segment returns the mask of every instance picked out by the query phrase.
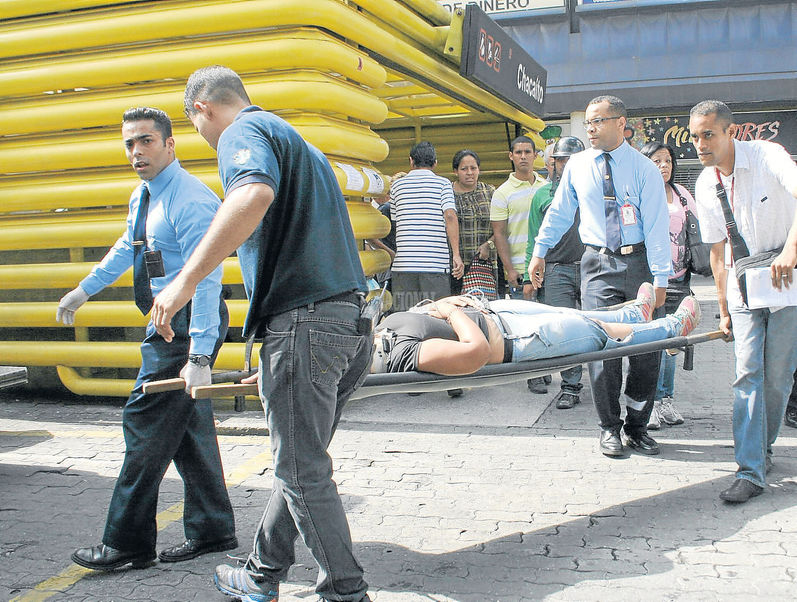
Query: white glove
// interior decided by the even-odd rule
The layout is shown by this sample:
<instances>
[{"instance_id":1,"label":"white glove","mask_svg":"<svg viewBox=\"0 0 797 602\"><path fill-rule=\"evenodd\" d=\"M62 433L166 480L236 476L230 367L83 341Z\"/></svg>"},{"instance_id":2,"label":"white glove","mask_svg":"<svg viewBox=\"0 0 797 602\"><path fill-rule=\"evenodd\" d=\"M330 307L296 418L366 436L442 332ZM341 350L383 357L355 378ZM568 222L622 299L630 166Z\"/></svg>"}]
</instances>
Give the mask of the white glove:
<instances>
[{"instance_id":1,"label":"white glove","mask_svg":"<svg viewBox=\"0 0 797 602\"><path fill-rule=\"evenodd\" d=\"M90 297L79 285L60 299L56 314L56 321L70 326L74 324L75 313Z\"/></svg>"},{"instance_id":2,"label":"white glove","mask_svg":"<svg viewBox=\"0 0 797 602\"><path fill-rule=\"evenodd\" d=\"M188 361L180 372L180 377L184 379L186 382L185 392L190 395L193 387L211 385L211 370L210 366L202 367L192 362Z\"/></svg>"}]
</instances>

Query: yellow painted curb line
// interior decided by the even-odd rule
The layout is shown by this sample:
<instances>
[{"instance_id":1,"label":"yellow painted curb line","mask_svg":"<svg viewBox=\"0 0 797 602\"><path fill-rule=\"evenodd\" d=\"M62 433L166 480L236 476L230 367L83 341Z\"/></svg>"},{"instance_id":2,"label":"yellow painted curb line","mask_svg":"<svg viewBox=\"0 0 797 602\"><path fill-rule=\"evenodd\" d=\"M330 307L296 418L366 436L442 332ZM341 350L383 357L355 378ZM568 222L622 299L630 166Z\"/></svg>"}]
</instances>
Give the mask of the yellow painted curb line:
<instances>
[{"instance_id":1,"label":"yellow painted curb line","mask_svg":"<svg viewBox=\"0 0 797 602\"><path fill-rule=\"evenodd\" d=\"M72 564L59 574L38 584L30 591L12 599L11 602L40 602L48 599L53 596L64 592L85 576L95 571ZM228 488L235 487L252 474L261 472L264 466L271 463L272 457L270 451L266 451L250 459L234 469L225 476ZM171 523L181 519L183 512L183 501L175 504L158 514L156 518L159 532L166 528Z\"/></svg>"}]
</instances>

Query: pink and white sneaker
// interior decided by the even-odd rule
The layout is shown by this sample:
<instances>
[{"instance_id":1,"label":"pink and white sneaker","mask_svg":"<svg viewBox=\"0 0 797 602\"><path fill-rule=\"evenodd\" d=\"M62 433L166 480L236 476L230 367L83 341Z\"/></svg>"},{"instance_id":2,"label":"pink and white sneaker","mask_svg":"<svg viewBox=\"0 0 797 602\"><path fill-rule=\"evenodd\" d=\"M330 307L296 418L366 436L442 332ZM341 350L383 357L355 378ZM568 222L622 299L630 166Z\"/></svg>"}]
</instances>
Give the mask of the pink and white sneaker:
<instances>
[{"instance_id":1,"label":"pink and white sneaker","mask_svg":"<svg viewBox=\"0 0 797 602\"><path fill-rule=\"evenodd\" d=\"M651 283L645 282L639 287L635 303L634 304L639 307L643 316L645 322L650 322L652 318L655 307L655 289Z\"/></svg>"},{"instance_id":2,"label":"pink and white sneaker","mask_svg":"<svg viewBox=\"0 0 797 602\"><path fill-rule=\"evenodd\" d=\"M680 327L676 334L678 336L686 336L696 328L700 321L701 315L701 311L699 303L694 296L688 296L682 300L678 308L673 315L680 323Z\"/></svg>"}]
</instances>

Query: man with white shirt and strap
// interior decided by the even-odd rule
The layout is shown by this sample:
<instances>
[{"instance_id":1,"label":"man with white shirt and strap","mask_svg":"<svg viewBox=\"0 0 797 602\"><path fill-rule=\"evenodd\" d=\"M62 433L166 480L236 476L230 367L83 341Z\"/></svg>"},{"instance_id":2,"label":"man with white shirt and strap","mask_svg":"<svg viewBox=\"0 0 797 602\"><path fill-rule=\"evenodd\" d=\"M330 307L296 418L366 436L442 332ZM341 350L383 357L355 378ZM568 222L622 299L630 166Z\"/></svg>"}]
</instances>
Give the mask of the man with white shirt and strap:
<instances>
[{"instance_id":1,"label":"man with white shirt and strap","mask_svg":"<svg viewBox=\"0 0 797 602\"><path fill-rule=\"evenodd\" d=\"M76 550L71 557L76 564L95 570L111 570L131 563L135 567L148 565L155 557L157 500L160 481L173 460L185 484L185 504L183 515L186 542L159 552L161 562L179 562L207 553L237 547L233 511L226 489L210 400L192 400L189 387L210 383L211 366L226 335L229 315L221 295L221 267L202 280L189 305L174 318L176 337L168 344L149 322L141 349L142 362L137 380L121 415L125 442L125 458L113 492L101 544ZM88 299L110 285L133 265L135 302L144 315L150 312L154 296L175 278L208 229L221 203L216 194L181 167L176 157L170 117L158 108L131 108L123 114L122 135L128 159L143 183L131 194L126 230L98 265L59 302L56 319L68 325L74 324L75 313ZM144 383L179 376L186 378L186 390L144 394Z\"/></svg>"},{"instance_id":2,"label":"man with white shirt and strap","mask_svg":"<svg viewBox=\"0 0 797 602\"><path fill-rule=\"evenodd\" d=\"M586 248L581 262L582 304L584 309L596 309L632 300L642 282L654 282L657 308L663 306L671 264L668 210L663 182L655 164L625 142L626 109L621 100L613 96L598 96L587 105L585 125L591 148L572 156L565 168L553 201L541 225L528 270L532 286L540 288L545 270L545 256L570 228L578 208L580 212L579 235ZM611 457L624 455L624 445L641 453L651 455L660 453L658 443L647 434L647 424L653 405L660 352L628 357L630 365L625 388L627 414L623 422L619 400L622 382L622 358L590 363L589 370L593 398L600 421L601 432L599 447L603 454Z\"/></svg>"},{"instance_id":3,"label":"man with white shirt and strap","mask_svg":"<svg viewBox=\"0 0 797 602\"><path fill-rule=\"evenodd\" d=\"M704 169L696 182L696 194L702 239L711 245L711 263L717 289L720 314L720 328L735 338L736 380L733 384L734 403L733 422L735 457L738 467L734 484L720 493L720 498L730 503L742 503L762 493L766 484L766 475L772 467L772 446L778 434L792 386L792 376L797 365L797 306L750 309L744 302L734 268L734 259L726 242L730 236L722 206L720 185L724 190L738 230L751 255L782 249L770 266L771 281L777 289L793 285L794 268L797 263L797 165L780 145L765 141L740 141L733 139L737 131L731 110L721 101L708 100L695 105L690 112L690 135Z\"/></svg>"}]
</instances>

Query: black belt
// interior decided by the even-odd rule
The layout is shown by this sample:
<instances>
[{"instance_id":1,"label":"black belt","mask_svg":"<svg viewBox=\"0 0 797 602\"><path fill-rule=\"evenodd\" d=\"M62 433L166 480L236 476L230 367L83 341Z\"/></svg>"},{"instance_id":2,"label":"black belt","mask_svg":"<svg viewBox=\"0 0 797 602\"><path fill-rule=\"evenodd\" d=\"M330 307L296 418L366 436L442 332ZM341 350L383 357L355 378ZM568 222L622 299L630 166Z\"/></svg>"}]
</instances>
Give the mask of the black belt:
<instances>
[{"instance_id":1,"label":"black belt","mask_svg":"<svg viewBox=\"0 0 797 602\"><path fill-rule=\"evenodd\" d=\"M620 246L617 251L613 251L606 247L602 247L590 244L586 244L586 247L590 248L596 252L602 254L617 256L624 256L639 253L646 249L645 242L635 244Z\"/></svg>"},{"instance_id":2,"label":"black belt","mask_svg":"<svg viewBox=\"0 0 797 602\"><path fill-rule=\"evenodd\" d=\"M500 329L503 341L503 351L504 349L502 363L511 363L513 355L513 342L506 336L511 334L506 323L497 312L490 311L490 315L494 316L500 325Z\"/></svg>"},{"instance_id":3,"label":"black belt","mask_svg":"<svg viewBox=\"0 0 797 602\"><path fill-rule=\"evenodd\" d=\"M317 302L331 302L335 301L352 302L358 303L365 295L361 292L357 290L350 290L352 291L347 291L322 300Z\"/></svg>"},{"instance_id":4,"label":"black belt","mask_svg":"<svg viewBox=\"0 0 797 602\"><path fill-rule=\"evenodd\" d=\"M351 290L324 299L309 303L307 307L311 309L316 305L314 304L330 302L347 302L358 306L362 306L365 296L365 294L357 290Z\"/></svg>"}]
</instances>

